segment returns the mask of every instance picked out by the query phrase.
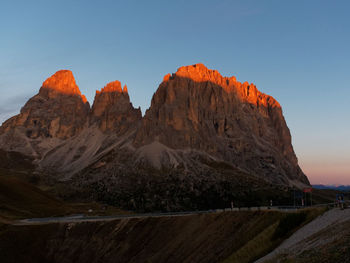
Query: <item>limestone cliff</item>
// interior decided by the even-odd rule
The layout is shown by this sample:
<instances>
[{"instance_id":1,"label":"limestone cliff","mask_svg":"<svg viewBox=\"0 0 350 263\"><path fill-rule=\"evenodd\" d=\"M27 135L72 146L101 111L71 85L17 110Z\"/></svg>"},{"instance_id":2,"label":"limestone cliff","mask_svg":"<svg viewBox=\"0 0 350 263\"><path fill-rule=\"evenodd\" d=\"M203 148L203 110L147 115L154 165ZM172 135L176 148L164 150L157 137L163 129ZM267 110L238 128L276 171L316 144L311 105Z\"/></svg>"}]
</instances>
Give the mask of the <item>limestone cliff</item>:
<instances>
[{"instance_id":1,"label":"limestone cliff","mask_svg":"<svg viewBox=\"0 0 350 263\"><path fill-rule=\"evenodd\" d=\"M81 93L75 82L72 72L67 70L62 70L57 72L45 81L40 89L38 94L31 98L24 106L21 110L20 114L13 117L3 124L0 131L2 133L17 127L25 128L25 133L28 138L48 137L53 137L65 139L73 136L83 129L89 113L89 105L85 97Z\"/></svg>"},{"instance_id":2,"label":"limestone cliff","mask_svg":"<svg viewBox=\"0 0 350 263\"><path fill-rule=\"evenodd\" d=\"M79 186L86 184L89 189L94 185L105 185L107 192L120 193L119 198L139 193L134 183L142 177L147 181L142 186L149 195L152 191L150 185L156 181L163 185L168 181L179 181L180 192L195 198L214 192L220 200L222 194L231 195L237 189L246 189L254 180L254 190L265 184L303 187L310 183L300 168L291 143L291 136L282 113L281 106L274 98L261 92L252 84L238 82L235 77L223 77L218 71L208 69L202 63L179 68L176 73L166 75L153 97L150 107L142 119L140 110L132 107L126 86L122 87L119 81L109 83L97 92L91 109L76 84L72 72L65 70L59 71L44 82L38 94L31 98L22 109L20 114L6 121L0 128L0 148L34 156L43 169L55 170L63 175L64 180L74 179ZM162 187L165 196L171 190ZM246 178L244 188L241 178ZM142 197L152 199L152 196Z\"/></svg>"},{"instance_id":3,"label":"limestone cliff","mask_svg":"<svg viewBox=\"0 0 350 263\"><path fill-rule=\"evenodd\" d=\"M278 183L287 183L294 180L308 183L307 179L299 167L291 142L290 132L284 119L280 105L274 98L258 91L254 84L238 82L235 77L223 77L218 71L208 69L202 63L179 68L175 74L167 74L152 99L151 106L144 117L142 126L138 131L134 143L137 147L157 141L173 149L195 149L200 150L252 173Z\"/></svg>"},{"instance_id":4,"label":"limestone cliff","mask_svg":"<svg viewBox=\"0 0 350 263\"><path fill-rule=\"evenodd\" d=\"M120 81L115 81L109 83L103 88L99 91L96 91L94 102L92 107L91 114L90 124L96 123L102 131L112 131L116 133L121 134L128 130L132 126L136 124L142 117L140 109L135 109L130 102L130 101L126 84L122 90Z\"/></svg>"},{"instance_id":5,"label":"limestone cliff","mask_svg":"<svg viewBox=\"0 0 350 263\"><path fill-rule=\"evenodd\" d=\"M60 70L46 80L42 85L38 94L33 97L24 105L19 114L4 122L0 129L0 147L7 150L22 152L22 153L39 157L46 151L58 145L61 141L78 134L85 127L89 112L89 104L86 99L81 93L75 82L72 72L68 70Z\"/></svg>"}]
</instances>

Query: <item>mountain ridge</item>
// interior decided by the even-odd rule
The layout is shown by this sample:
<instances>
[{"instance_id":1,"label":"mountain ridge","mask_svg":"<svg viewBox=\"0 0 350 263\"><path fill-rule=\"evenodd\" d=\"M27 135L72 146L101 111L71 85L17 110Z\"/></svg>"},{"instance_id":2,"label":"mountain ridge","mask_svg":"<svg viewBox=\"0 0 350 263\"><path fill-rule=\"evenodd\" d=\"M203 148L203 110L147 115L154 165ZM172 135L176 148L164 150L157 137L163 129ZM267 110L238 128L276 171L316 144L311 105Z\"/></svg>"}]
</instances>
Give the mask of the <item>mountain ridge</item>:
<instances>
[{"instance_id":1,"label":"mountain ridge","mask_svg":"<svg viewBox=\"0 0 350 263\"><path fill-rule=\"evenodd\" d=\"M175 73L166 75L153 96L150 106L143 117L140 108L134 108L129 97L127 87L116 81L108 83L101 90L97 90L94 101L91 107L76 85L73 74L69 71L59 71L45 81L38 94L31 98L22 109L20 114L11 118L0 127L0 148L11 151L17 151L34 157L41 170L50 172L54 171L58 180L74 182L81 187L98 190L95 185L103 185L105 191L134 197L124 203L127 205L151 198L147 195L153 191L148 185L158 181L171 184L184 180L177 186L178 190L191 198L202 196L211 186L216 200L222 198L222 191L230 193L222 189L226 184L233 189L246 189L239 182L238 178L257 177L255 185L269 184L301 188L309 185L309 181L300 168L291 143L291 136L283 115L281 106L274 98L259 91L254 84L238 82L235 77L223 77L218 71L208 69L202 63L181 67ZM134 183L141 180L144 175L148 177L143 186L147 196L135 201L138 189ZM164 200L168 198L165 188L156 193ZM180 205L177 200L173 206Z\"/></svg>"}]
</instances>

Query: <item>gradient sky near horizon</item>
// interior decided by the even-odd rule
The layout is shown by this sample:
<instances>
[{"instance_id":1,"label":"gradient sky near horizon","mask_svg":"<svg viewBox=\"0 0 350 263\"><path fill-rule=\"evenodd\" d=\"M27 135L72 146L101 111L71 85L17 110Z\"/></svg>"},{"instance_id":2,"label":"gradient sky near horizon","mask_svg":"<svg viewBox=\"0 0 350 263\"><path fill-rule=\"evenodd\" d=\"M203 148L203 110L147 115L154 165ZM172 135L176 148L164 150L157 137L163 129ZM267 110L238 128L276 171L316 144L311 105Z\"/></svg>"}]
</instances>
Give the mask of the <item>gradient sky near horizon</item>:
<instances>
[{"instance_id":1,"label":"gradient sky near horizon","mask_svg":"<svg viewBox=\"0 0 350 263\"><path fill-rule=\"evenodd\" d=\"M261 0L251 1L208 0L150 1L81 1L77 0L65 1L31 1L1 0L0 7L0 123L17 113L26 100L37 93L43 81L58 70L69 69L73 71L78 85L91 104L96 90L102 88L106 83L117 79L128 86L130 97L134 106L141 106L143 112L149 107L152 96L166 73L176 72L177 67L201 62L211 69L216 69L224 76L236 76L239 81L253 82L259 90L276 98L280 103L292 135L292 141L301 167L312 183L335 184L350 184L350 28L350 1L325 1L319 0L299 1Z\"/></svg>"}]
</instances>

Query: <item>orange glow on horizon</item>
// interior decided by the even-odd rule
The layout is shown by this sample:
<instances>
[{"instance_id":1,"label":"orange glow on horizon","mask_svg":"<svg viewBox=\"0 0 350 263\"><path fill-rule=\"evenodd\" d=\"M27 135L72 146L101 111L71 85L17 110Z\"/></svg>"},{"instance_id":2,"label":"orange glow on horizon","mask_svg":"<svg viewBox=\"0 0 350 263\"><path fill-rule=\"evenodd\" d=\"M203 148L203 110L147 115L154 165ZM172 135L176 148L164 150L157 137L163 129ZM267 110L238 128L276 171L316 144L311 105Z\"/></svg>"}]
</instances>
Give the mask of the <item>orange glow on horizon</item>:
<instances>
[{"instance_id":1,"label":"orange glow on horizon","mask_svg":"<svg viewBox=\"0 0 350 263\"><path fill-rule=\"evenodd\" d=\"M309 179L312 184L333 184L346 185L350 185L350 162L342 162L336 163L329 161L325 161L319 160L321 161L308 162L300 160L300 164L302 169Z\"/></svg>"}]
</instances>

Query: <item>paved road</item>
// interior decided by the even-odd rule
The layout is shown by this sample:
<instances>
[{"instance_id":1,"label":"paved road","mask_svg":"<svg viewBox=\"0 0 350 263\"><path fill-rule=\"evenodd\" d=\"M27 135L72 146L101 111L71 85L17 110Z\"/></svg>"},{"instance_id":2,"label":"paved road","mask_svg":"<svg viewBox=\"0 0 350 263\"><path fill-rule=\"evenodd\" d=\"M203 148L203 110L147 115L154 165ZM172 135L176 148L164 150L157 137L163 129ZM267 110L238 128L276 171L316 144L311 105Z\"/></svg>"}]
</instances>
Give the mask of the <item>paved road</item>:
<instances>
[{"instance_id":1,"label":"paved road","mask_svg":"<svg viewBox=\"0 0 350 263\"><path fill-rule=\"evenodd\" d=\"M19 220L14 223L16 225L27 225L36 224L57 223L59 222L64 223L77 222L100 221L110 221L118 219L144 218L155 217L164 217L185 216L197 214L215 213L217 211L211 210L213 211L197 211L185 212L163 213L156 213L134 214L127 214L108 216L87 216L83 214L77 215L68 216L60 217L35 218Z\"/></svg>"},{"instance_id":2,"label":"paved road","mask_svg":"<svg viewBox=\"0 0 350 263\"><path fill-rule=\"evenodd\" d=\"M35 218L25 219L14 222L14 225L27 225L38 224L57 223L59 222L64 223L77 222L100 221L109 221L119 219L141 218L156 217L163 217L186 216L200 214L219 213L224 212L251 211L268 210L293 212L300 208L291 207L287 206L281 207L275 207L254 207L232 208L221 209L202 211L174 212L166 213L155 213L133 214L127 214L108 216L87 216L83 214L60 217Z\"/></svg>"}]
</instances>

